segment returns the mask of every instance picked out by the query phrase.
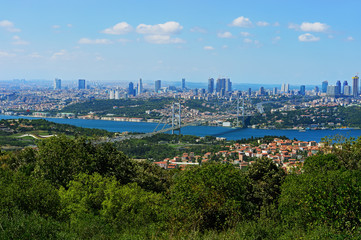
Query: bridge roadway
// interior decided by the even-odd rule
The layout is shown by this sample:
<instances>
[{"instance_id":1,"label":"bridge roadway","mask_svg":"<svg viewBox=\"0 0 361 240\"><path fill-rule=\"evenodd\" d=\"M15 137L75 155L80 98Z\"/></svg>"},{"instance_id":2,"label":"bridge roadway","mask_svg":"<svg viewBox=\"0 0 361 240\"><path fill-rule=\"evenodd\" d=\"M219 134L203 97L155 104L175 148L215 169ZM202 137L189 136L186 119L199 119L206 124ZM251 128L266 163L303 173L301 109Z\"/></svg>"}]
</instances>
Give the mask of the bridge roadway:
<instances>
[{"instance_id":1,"label":"bridge roadway","mask_svg":"<svg viewBox=\"0 0 361 240\"><path fill-rule=\"evenodd\" d=\"M162 133L169 132L173 130L179 130L179 125L176 125L176 126L165 128L164 128L160 130L148 133L123 136L116 137L102 141L100 142L110 142L112 143L126 140L133 139L141 139L146 137L150 137L157 134ZM181 125L181 128L189 126L196 126L208 121L211 121L223 119L228 118L226 119L233 118L237 118L231 116L227 117L221 116L223 117L219 117L208 119L195 120L195 121L185 124ZM252 116L250 115L244 115L247 116Z\"/></svg>"}]
</instances>

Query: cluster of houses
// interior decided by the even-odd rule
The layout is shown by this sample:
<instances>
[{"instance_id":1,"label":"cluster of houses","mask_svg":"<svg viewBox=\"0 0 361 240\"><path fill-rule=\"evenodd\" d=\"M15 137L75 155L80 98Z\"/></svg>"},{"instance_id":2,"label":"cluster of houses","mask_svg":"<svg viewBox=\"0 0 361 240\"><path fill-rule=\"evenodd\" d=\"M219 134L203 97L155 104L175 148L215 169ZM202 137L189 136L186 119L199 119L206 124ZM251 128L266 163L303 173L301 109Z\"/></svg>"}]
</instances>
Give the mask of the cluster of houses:
<instances>
[{"instance_id":1,"label":"cluster of houses","mask_svg":"<svg viewBox=\"0 0 361 240\"><path fill-rule=\"evenodd\" d=\"M309 157L318 153L324 144L313 141L306 142L308 141L284 140L276 138L273 141L267 144L259 144L256 146L249 144L242 144L236 143L232 145L226 146L227 150L216 152L215 153L207 152L202 156L193 154L193 152L189 153L184 153L180 156L176 156L172 158L167 158L162 161L154 162L159 166L166 169L173 169L178 168L183 169L189 165L197 165L214 160L232 164L238 168L246 168L259 158L267 158L272 159L275 164L283 168L287 171L297 166L302 166L305 158Z\"/></svg>"}]
</instances>

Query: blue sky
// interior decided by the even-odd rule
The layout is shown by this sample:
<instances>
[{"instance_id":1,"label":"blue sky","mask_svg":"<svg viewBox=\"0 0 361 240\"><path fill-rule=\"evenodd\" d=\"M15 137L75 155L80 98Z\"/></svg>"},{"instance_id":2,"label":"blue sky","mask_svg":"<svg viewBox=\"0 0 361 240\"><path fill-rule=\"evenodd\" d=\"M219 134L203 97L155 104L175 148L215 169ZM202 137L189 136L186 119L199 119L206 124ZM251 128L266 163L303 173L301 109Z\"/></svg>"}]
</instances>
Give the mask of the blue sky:
<instances>
[{"instance_id":1,"label":"blue sky","mask_svg":"<svg viewBox=\"0 0 361 240\"><path fill-rule=\"evenodd\" d=\"M319 84L326 79L332 84L339 80L348 80L361 70L361 61L359 56L361 35L361 19L359 12L361 8L361 1L351 0L312 0L292 1L288 0L218 1L193 0L143 1L106 0L100 1L89 0L57 1L43 0L11 1L0 0L0 80L7 80L16 78L52 80L56 77L66 80L82 78L92 81L125 81L138 79L153 80L178 81L182 78L195 82L206 82L209 77L230 77L233 82L242 83L262 83Z\"/></svg>"}]
</instances>

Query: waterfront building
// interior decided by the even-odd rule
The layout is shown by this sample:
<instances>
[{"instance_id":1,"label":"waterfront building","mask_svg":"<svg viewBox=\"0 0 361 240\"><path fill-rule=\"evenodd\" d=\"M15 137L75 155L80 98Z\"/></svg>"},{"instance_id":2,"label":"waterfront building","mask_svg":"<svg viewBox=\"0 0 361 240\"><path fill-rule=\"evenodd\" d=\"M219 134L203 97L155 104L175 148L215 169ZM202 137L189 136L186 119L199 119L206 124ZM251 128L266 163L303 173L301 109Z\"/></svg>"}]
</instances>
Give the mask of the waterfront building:
<instances>
[{"instance_id":1,"label":"waterfront building","mask_svg":"<svg viewBox=\"0 0 361 240\"><path fill-rule=\"evenodd\" d=\"M79 79L78 82L78 88L79 90L84 89L85 89L85 79Z\"/></svg>"},{"instance_id":2,"label":"waterfront building","mask_svg":"<svg viewBox=\"0 0 361 240\"><path fill-rule=\"evenodd\" d=\"M54 90L61 90L61 79L55 78L54 83Z\"/></svg>"}]
</instances>

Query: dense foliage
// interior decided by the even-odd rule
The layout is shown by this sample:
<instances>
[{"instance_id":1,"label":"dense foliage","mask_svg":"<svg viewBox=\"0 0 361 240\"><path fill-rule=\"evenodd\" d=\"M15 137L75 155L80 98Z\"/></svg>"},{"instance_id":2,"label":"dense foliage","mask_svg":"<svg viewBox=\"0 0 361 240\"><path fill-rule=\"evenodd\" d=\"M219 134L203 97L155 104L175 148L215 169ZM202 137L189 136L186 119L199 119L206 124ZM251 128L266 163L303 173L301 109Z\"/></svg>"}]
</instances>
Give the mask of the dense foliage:
<instances>
[{"instance_id":1,"label":"dense foliage","mask_svg":"<svg viewBox=\"0 0 361 240\"><path fill-rule=\"evenodd\" d=\"M18 152L0 152L0 239L7 239L346 239L358 239L361 232L361 176L360 172L361 140L343 139L336 142L328 141L324 153L307 159L302 168L288 174L268 159L259 159L244 172L231 165L219 162L213 162L187 168L183 171L167 171L144 161L140 162L130 159L110 143L94 145L86 138L71 139L64 136L48 138L38 143L37 148L27 148ZM159 135L159 142L172 137Z\"/></svg>"}]
</instances>

